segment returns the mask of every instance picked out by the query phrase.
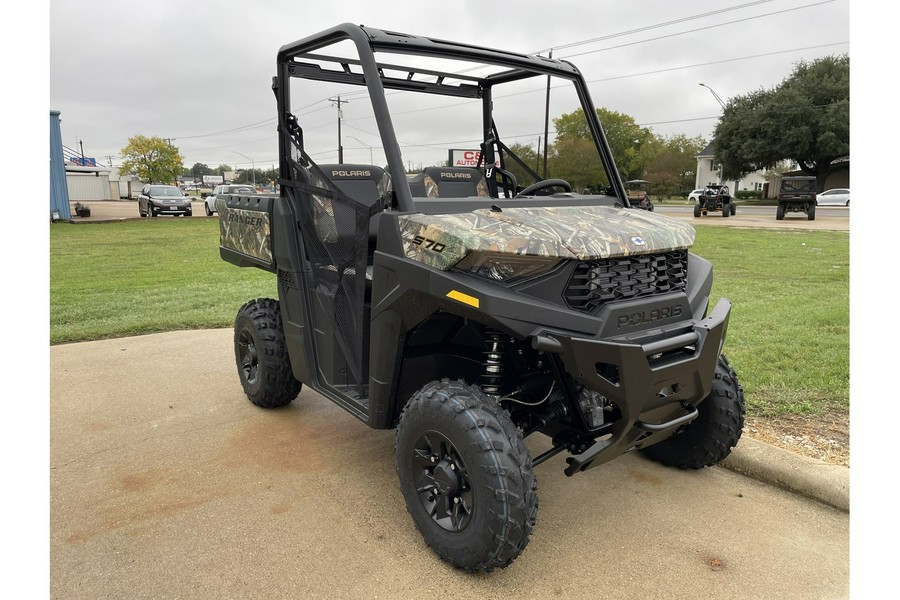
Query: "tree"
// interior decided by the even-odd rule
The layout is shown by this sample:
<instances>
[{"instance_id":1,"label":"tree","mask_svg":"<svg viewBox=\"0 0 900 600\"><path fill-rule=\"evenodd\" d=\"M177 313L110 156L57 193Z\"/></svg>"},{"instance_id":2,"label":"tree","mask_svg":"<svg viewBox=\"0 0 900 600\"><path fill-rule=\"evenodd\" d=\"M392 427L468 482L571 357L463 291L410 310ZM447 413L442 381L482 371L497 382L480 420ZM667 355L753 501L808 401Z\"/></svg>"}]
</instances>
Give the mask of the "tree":
<instances>
[{"instance_id":1,"label":"tree","mask_svg":"<svg viewBox=\"0 0 900 600\"><path fill-rule=\"evenodd\" d=\"M849 55L823 57L812 62L800 61L790 76L772 90L760 90L730 99L716 128L712 142L717 161L722 164L724 179L738 179L748 173L773 166L785 159L796 161L802 171L817 178L818 190L822 192L832 161L849 155Z\"/></svg>"},{"instance_id":2,"label":"tree","mask_svg":"<svg viewBox=\"0 0 900 600\"><path fill-rule=\"evenodd\" d=\"M654 193L658 195L686 193L693 186L696 170L697 161L696 157L706 145L706 141L700 136L691 138L681 134L663 140L660 152L651 159L646 169L644 178L652 182Z\"/></svg>"},{"instance_id":3,"label":"tree","mask_svg":"<svg viewBox=\"0 0 900 600\"><path fill-rule=\"evenodd\" d=\"M605 133L620 175L623 180L640 178L644 176L644 172L651 159L660 151L662 141L648 128L639 126L631 116L603 108L597 108L596 112ZM579 109L573 112L563 115L553 121L557 136L554 148L561 163L571 165L566 157L565 148L583 150L580 144L572 143L574 139L591 140L583 110ZM561 171L555 169L554 173L562 177Z\"/></svg>"},{"instance_id":4,"label":"tree","mask_svg":"<svg viewBox=\"0 0 900 600\"><path fill-rule=\"evenodd\" d=\"M213 170L207 165L199 162L194 164L190 171L193 176L197 177L201 177L204 175L210 175L214 174Z\"/></svg>"},{"instance_id":5,"label":"tree","mask_svg":"<svg viewBox=\"0 0 900 600\"><path fill-rule=\"evenodd\" d=\"M140 180L150 183L174 182L177 175L183 172L183 159L178 149L162 138L137 135L128 139L128 144L119 152L123 159L121 170L127 173L137 173Z\"/></svg>"}]
</instances>

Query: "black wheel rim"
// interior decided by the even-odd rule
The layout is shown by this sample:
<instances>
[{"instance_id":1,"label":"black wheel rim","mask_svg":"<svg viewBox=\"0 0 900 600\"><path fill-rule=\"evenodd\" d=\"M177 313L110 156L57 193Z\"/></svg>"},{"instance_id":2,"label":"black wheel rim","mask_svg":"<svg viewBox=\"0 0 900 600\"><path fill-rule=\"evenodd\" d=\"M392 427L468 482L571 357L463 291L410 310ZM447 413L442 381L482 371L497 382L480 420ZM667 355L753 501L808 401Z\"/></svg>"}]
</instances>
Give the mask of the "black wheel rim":
<instances>
[{"instance_id":1,"label":"black wheel rim","mask_svg":"<svg viewBox=\"0 0 900 600\"><path fill-rule=\"evenodd\" d=\"M238 355L241 372L245 380L250 384L254 384L258 376L258 356L256 347L251 332L246 328L241 330L238 343Z\"/></svg>"},{"instance_id":2,"label":"black wheel rim","mask_svg":"<svg viewBox=\"0 0 900 600\"><path fill-rule=\"evenodd\" d=\"M436 431L427 431L420 436L413 449L412 463L413 475L416 482L416 491L422 506L435 523L447 531L458 532L466 528L472 519L474 507L474 492L471 486L468 472L459 452L448 438Z\"/></svg>"}]
</instances>

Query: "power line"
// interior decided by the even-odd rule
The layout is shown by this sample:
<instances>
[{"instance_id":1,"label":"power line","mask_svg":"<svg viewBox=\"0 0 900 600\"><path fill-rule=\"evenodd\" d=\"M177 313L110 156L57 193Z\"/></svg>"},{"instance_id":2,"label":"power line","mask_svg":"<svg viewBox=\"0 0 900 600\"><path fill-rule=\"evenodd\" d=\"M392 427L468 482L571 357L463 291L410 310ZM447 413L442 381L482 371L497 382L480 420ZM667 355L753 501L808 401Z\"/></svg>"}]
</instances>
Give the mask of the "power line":
<instances>
[{"instance_id":1,"label":"power line","mask_svg":"<svg viewBox=\"0 0 900 600\"><path fill-rule=\"evenodd\" d=\"M716 10L642 27L589 39L555 46L551 48L546 48L530 54L540 54L552 50L561 50L624 36L664 27L685 22L749 7L773 1L774 0L758 0L744 4Z\"/></svg>"},{"instance_id":2,"label":"power line","mask_svg":"<svg viewBox=\"0 0 900 600\"><path fill-rule=\"evenodd\" d=\"M756 0L756 1L722 9L711 11L643 27L580 41L554 46L557 50L579 46L633 34L728 12L770 2L775 0ZM593 80L587 83L659 73L674 70L717 64L767 56L775 54L818 48L836 44L827 44L818 46L760 54L752 56L657 70L644 73L625 75L598 80ZM568 55L561 58L570 58L659 40L701 31L707 31L708 26L604 48ZM277 116L265 120L223 131L189 136L179 136L171 139L195 139L239 132L276 123ZM716 27L738 23L774 15L790 12L834 2L836 0L823 0L815 3L762 14L717 24ZM320 103L334 100L327 97L295 110L301 112ZM343 96L366 95L365 90L350 92ZM531 53L538 54L550 48ZM326 105L313 112L327 108ZM419 109L422 110L434 110L437 108ZM445 106L457 106L458 103Z\"/></svg>"},{"instance_id":3,"label":"power line","mask_svg":"<svg viewBox=\"0 0 900 600\"><path fill-rule=\"evenodd\" d=\"M227 130L211 133L188 136L178 136L170 139L176 140L193 139L228 134L260 127L269 124L273 124L277 121L277 117L273 117L263 121Z\"/></svg>"},{"instance_id":4,"label":"power line","mask_svg":"<svg viewBox=\"0 0 900 600\"><path fill-rule=\"evenodd\" d=\"M568 55L561 57L566 59L609 50L617 49L639 44L666 39L700 31L708 31L711 27L703 27L694 29L683 31L651 38L583 52ZM822 0L822 1L811 4L801 6L744 18L717 24L713 27L720 27L753 20L761 18L814 7L833 2L836 0Z\"/></svg>"}]
</instances>

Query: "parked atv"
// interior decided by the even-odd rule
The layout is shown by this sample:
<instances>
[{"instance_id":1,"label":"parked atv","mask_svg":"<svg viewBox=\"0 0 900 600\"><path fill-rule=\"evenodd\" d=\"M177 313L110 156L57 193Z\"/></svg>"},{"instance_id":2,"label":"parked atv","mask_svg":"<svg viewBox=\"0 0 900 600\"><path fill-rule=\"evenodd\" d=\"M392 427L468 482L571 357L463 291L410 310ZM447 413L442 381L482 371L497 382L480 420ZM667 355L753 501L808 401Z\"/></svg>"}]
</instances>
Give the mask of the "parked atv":
<instances>
[{"instance_id":1,"label":"parked atv","mask_svg":"<svg viewBox=\"0 0 900 600\"><path fill-rule=\"evenodd\" d=\"M344 24L280 48L273 86L277 103L281 194L217 196L221 257L237 266L261 268L277 277L278 299L253 299L238 310L233 346L240 383L251 402L267 409L292 403L305 384L373 428L396 428L396 469L408 512L430 547L443 559L462 569L482 572L509 565L525 548L535 527L538 506L535 467L567 452L565 474L573 476L635 449L667 465L695 470L724 460L741 437L745 401L735 371L721 353L732 305L723 298L708 312L713 266L690 251L696 235L689 223L631 208L583 76L570 62ZM513 139L533 127L519 104L522 90L543 89L549 76L557 98L582 109L593 156L578 155L590 181L570 181L555 172L542 177L502 140L501 123ZM320 137L316 121L307 131L290 107L301 106L351 90L354 110L363 111L368 97L385 164L317 164L312 158L332 152L332 137ZM417 161L448 138L439 130L448 112L388 111L387 94L393 106L406 106L404 94L443 111L452 98L454 136L473 131L481 141L479 167L445 167L438 149L434 166L407 177L404 153ZM548 436L552 446L534 458L523 441L534 433ZM593 180L609 186L604 194L574 194ZM601 518L615 522L616 506L603 506ZM598 506L580 506L573 513L600 515Z\"/></svg>"},{"instance_id":2,"label":"parked atv","mask_svg":"<svg viewBox=\"0 0 900 600\"><path fill-rule=\"evenodd\" d=\"M694 217L706 216L710 212L721 212L722 216L726 218L736 214L736 206L732 200L727 186L718 184L708 184L699 198L693 209Z\"/></svg>"},{"instance_id":3,"label":"parked atv","mask_svg":"<svg viewBox=\"0 0 900 600\"><path fill-rule=\"evenodd\" d=\"M650 193L651 185L649 181L641 180L628 180L626 184L628 192L628 199L633 206L649 211L653 211L654 207Z\"/></svg>"},{"instance_id":4,"label":"parked atv","mask_svg":"<svg viewBox=\"0 0 900 600\"><path fill-rule=\"evenodd\" d=\"M778 205L776 211L776 220L783 220L786 213L797 212L806 214L808 220L815 220L817 202L816 185L816 178L811 176L796 176L792 177L782 177L778 195Z\"/></svg>"}]
</instances>

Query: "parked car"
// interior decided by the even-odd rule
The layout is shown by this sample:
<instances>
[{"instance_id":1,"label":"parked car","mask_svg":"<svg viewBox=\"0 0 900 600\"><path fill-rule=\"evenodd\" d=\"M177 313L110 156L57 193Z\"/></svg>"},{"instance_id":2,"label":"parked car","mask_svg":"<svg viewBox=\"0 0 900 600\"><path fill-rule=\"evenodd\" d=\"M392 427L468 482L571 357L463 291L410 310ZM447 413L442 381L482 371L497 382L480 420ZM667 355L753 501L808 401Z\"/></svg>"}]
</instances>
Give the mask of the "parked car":
<instances>
[{"instance_id":1,"label":"parked car","mask_svg":"<svg viewBox=\"0 0 900 600\"><path fill-rule=\"evenodd\" d=\"M822 205L830 205L849 206L850 198L850 190L842 188L833 189L827 190L817 195L817 204Z\"/></svg>"},{"instance_id":2,"label":"parked car","mask_svg":"<svg viewBox=\"0 0 900 600\"><path fill-rule=\"evenodd\" d=\"M242 184L226 184L216 186L213 190L212 194L208 195L204 198L204 206L206 215L211 216L217 212L216 207L216 199L218 195L229 194L238 194L242 195L253 194L257 193L252 185Z\"/></svg>"},{"instance_id":3,"label":"parked car","mask_svg":"<svg viewBox=\"0 0 900 600\"><path fill-rule=\"evenodd\" d=\"M702 194L703 195L705 188L700 188L692 191L688 196L688 201L693 202L697 202Z\"/></svg>"},{"instance_id":4,"label":"parked car","mask_svg":"<svg viewBox=\"0 0 900 600\"><path fill-rule=\"evenodd\" d=\"M138 199L140 216L156 217L161 214L169 215L192 216L191 200L175 185L164 185L150 184L143 187Z\"/></svg>"}]
</instances>

